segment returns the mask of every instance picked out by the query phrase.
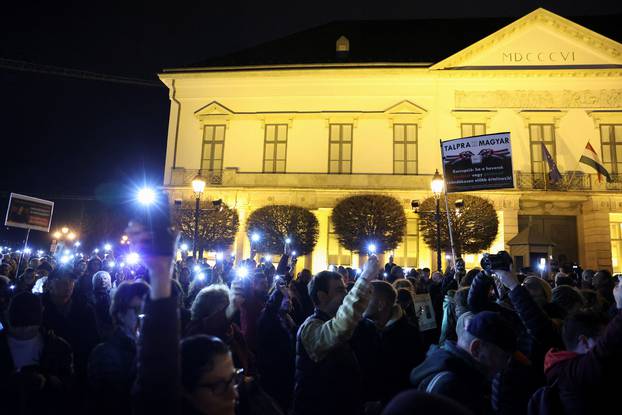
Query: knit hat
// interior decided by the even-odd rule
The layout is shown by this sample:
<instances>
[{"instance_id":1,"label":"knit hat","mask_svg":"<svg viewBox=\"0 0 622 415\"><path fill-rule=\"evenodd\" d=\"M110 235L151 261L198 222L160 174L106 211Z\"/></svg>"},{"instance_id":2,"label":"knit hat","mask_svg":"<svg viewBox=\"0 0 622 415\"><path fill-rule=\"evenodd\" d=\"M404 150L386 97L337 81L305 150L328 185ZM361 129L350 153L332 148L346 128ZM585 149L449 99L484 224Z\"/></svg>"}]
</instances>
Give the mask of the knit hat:
<instances>
[{"instance_id":1,"label":"knit hat","mask_svg":"<svg viewBox=\"0 0 622 415\"><path fill-rule=\"evenodd\" d=\"M468 320L466 327L467 331L474 336L480 339L497 346L507 352L514 352L517 347L517 335L512 327L510 322L504 318L498 313L488 311L484 311L476 314Z\"/></svg>"},{"instance_id":2,"label":"knit hat","mask_svg":"<svg viewBox=\"0 0 622 415\"><path fill-rule=\"evenodd\" d=\"M9 305L8 312L8 316L9 322L12 327L20 327L40 325L42 320L43 308L39 297L29 292L22 292L13 297Z\"/></svg>"}]
</instances>

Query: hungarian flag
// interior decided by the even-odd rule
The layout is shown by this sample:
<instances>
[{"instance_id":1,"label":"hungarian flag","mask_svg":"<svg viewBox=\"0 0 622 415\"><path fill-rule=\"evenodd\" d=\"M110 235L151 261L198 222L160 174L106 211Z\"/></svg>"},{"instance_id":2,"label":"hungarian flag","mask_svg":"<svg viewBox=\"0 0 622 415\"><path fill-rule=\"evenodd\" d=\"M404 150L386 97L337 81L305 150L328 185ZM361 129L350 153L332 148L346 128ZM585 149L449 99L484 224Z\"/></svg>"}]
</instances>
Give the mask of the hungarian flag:
<instances>
[{"instance_id":1,"label":"hungarian flag","mask_svg":"<svg viewBox=\"0 0 622 415\"><path fill-rule=\"evenodd\" d=\"M598 179L600 183L601 180L601 175L605 177L608 183L612 181L610 174L602 164L597 154L591 145L588 140L588 142L579 161L579 162L587 165L591 167L596 170L598 174Z\"/></svg>"},{"instance_id":2,"label":"hungarian flag","mask_svg":"<svg viewBox=\"0 0 622 415\"><path fill-rule=\"evenodd\" d=\"M554 160L550 154L544 143L542 141L541 145L542 145L543 160L547 160L546 161L549 167L549 172L548 174L549 182L554 184L561 180L562 180L562 176Z\"/></svg>"}]
</instances>

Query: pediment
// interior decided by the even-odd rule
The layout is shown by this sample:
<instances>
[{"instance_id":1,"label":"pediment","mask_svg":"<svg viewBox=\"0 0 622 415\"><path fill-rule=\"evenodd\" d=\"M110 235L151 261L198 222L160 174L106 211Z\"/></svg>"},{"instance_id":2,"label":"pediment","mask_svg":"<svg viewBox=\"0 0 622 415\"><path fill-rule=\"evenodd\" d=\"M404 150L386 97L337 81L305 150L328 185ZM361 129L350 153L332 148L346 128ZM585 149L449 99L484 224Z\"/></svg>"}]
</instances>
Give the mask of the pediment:
<instances>
[{"instance_id":1,"label":"pediment","mask_svg":"<svg viewBox=\"0 0 622 415\"><path fill-rule=\"evenodd\" d=\"M195 111L195 116L200 118L210 116L225 116L234 114L234 112L228 108L221 104L216 101L213 101L208 104Z\"/></svg>"},{"instance_id":2,"label":"pediment","mask_svg":"<svg viewBox=\"0 0 622 415\"><path fill-rule=\"evenodd\" d=\"M421 107L415 104L408 100L404 100L386 109L384 112L388 114L399 115L423 115L428 112Z\"/></svg>"},{"instance_id":3,"label":"pediment","mask_svg":"<svg viewBox=\"0 0 622 415\"><path fill-rule=\"evenodd\" d=\"M544 9L540 8L431 67L433 69L505 69L509 67L545 68L577 68L622 67L622 44L608 38Z\"/></svg>"}]
</instances>

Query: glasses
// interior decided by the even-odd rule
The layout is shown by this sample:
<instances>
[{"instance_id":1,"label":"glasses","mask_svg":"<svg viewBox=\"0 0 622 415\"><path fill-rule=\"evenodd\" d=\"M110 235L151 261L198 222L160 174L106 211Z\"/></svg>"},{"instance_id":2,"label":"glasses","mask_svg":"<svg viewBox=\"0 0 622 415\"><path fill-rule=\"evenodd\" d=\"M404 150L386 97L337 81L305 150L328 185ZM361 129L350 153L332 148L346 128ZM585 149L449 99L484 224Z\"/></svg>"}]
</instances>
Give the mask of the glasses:
<instances>
[{"instance_id":1,"label":"glasses","mask_svg":"<svg viewBox=\"0 0 622 415\"><path fill-rule=\"evenodd\" d=\"M231 376L228 380L224 381L220 381L212 383L205 383L197 385L200 388L207 388L211 390L215 395L223 395L228 392L232 385L237 387L242 381L244 377L244 369L235 369Z\"/></svg>"}]
</instances>

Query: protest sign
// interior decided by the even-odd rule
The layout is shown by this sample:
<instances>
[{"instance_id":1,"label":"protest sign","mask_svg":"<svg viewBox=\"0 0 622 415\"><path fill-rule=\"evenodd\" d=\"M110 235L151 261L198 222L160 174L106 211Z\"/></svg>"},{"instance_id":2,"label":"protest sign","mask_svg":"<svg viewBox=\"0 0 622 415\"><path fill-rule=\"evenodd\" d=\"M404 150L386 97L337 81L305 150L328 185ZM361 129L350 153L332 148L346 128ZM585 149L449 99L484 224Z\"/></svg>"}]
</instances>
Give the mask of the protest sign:
<instances>
[{"instance_id":1,"label":"protest sign","mask_svg":"<svg viewBox=\"0 0 622 415\"><path fill-rule=\"evenodd\" d=\"M7 213L5 220L5 226L8 226L48 232L50 228L54 206L53 202L14 193L11 193Z\"/></svg>"},{"instance_id":2,"label":"protest sign","mask_svg":"<svg viewBox=\"0 0 622 415\"><path fill-rule=\"evenodd\" d=\"M445 184L447 193L508 188L514 187L510 133L506 132L441 141L441 150Z\"/></svg>"}]
</instances>

